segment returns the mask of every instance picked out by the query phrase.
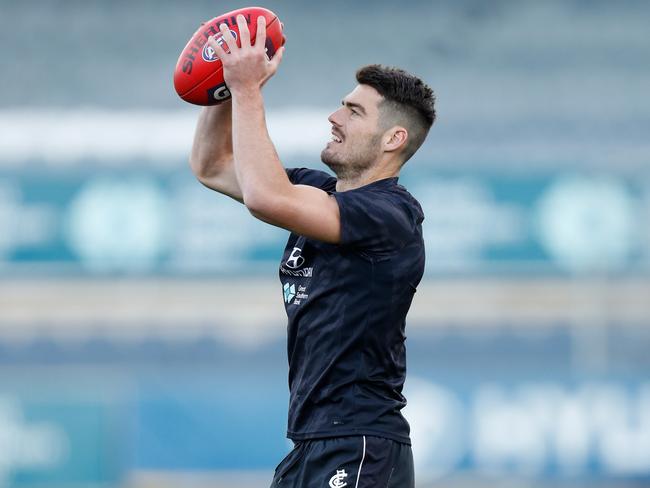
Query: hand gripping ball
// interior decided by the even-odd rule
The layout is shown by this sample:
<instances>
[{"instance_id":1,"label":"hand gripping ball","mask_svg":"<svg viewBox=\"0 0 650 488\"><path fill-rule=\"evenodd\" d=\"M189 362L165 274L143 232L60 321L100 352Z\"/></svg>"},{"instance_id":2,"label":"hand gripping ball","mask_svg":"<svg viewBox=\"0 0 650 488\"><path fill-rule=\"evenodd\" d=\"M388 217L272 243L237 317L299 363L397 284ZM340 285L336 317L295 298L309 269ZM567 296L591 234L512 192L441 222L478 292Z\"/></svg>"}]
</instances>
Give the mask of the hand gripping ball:
<instances>
[{"instance_id":1,"label":"hand gripping ball","mask_svg":"<svg viewBox=\"0 0 650 488\"><path fill-rule=\"evenodd\" d=\"M232 11L203 23L193 35L182 51L175 68L174 75L174 87L179 96L187 102L198 105L216 105L232 97L224 81L222 64L212 48L208 45L207 41L210 36L215 36L217 42L223 42L219 27L223 22L228 25L239 46L240 44L239 35L236 18L239 13L245 16L250 31L251 43L254 44L257 30L257 20L259 16L265 16L267 29L266 48L268 57L272 58L278 48L284 44L283 25L275 14L270 10L259 7L250 7Z\"/></svg>"}]
</instances>

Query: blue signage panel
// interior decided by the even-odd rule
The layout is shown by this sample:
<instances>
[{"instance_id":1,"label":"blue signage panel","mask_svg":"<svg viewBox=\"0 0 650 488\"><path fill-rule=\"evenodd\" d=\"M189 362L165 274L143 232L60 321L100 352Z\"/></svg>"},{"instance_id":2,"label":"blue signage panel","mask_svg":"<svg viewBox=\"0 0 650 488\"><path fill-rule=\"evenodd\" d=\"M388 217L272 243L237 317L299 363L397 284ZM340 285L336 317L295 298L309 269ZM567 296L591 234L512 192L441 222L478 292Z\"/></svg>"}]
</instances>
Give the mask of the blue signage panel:
<instances>
[{"instance_id":1,"label":"blue signage panel","mask_svg":"<svg viewBox=\"0 0 650 488\"><path fill-rule=\"evenodd\" d=\"M129 448L125 436L124 413L111 406L100 402L75 399L52 390L38 399L25 399L18 392L10 391L0 382L0 486L19 487L50 486L88 487L119 483L125 474ZM35 380L32 386L41 388L46 387Z\"/></svg>"},{"instance_id":2,"label":"blue signage panel","mask_svg":"<svg viewBox=\"0 0 650 488\"><path fill-rule=\"evenodd\" d=\"M255 349L208 340L198 353L195 343L168 344L148 341L132 344L90 341L58 347L15 345L12 359L0 365L0 482L10 487L89 486L120 482L136 471L202 472L213 473L253 471L270 473L291 445L285 438L287 399L285 341L279 337ZM414 454L419 481L426 482L460 476L501 479L516 477L553 483L575 480L638 480L650 484L650 361L636 352L648 346L644 327L611 327L606 331L610 353L598 367L580 362L575 355L575 338L569 326L549 324L543 327L411 327L408 340L409 368L406 393L409 403L404 412L411 424ZM100 346L102 355L92 354Z\"/></svg>"},{"instance_id":3,"label":"blue signage panel","mask_svg":"<svg viewBox=\"0 0 650 488\"><path fill-rule=\"evenodd\" d=\"M25 173L0 173L0 271L7 275L18 273L133 274L193 275L271 272L276 266L288 233L256 220L239 204L202 187L186 169L171 172L160 169L121 171L67 171L63 169ZM613 175L569 174L532 175L518 174L481 174L405 170L401 180L420 201L426 217L423 229L427 248L427 273L448 274L650 273L650 238L645 230L650 226L650 178L633 179Z\"/></svg>"}]
</instances>

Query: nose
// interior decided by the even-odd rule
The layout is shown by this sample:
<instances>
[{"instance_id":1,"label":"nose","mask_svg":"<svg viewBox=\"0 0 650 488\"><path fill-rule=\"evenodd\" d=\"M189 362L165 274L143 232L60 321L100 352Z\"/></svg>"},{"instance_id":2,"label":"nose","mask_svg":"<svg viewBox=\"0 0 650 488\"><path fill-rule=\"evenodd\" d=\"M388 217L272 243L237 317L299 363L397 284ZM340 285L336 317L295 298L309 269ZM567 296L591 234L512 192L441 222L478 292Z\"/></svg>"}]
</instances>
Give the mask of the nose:
<instances>
[{"instance_id":1,"label":"nose","mask_svg":"<svg viewBox=\"0 0 650 488\"><path fill-rule=\"evenodd\" d=\"M337 126L341 126L341 122L340 117L341 109L339 109L329 115L328 117L328 121L333 125Z\"/></svg>"}]
</instances>

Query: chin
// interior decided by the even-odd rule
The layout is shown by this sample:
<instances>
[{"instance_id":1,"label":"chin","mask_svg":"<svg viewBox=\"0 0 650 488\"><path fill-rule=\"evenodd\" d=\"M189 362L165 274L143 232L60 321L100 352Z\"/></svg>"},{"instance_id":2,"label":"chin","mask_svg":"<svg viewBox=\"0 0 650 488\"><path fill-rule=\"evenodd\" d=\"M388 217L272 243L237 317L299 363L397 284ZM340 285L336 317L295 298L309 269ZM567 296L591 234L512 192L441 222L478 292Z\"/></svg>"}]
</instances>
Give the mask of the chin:
<instances>
[{"instance_id":1,"label":"chin","mask_svg":"<svg viewBox=\"0 0 650 488\"><path fill-rule=\"evenodd\" d=\"M330 166L330 164L337 164L337 162L334 155L329 151L327 147L322 150L320 157L321 157L321 161L328 166Z\"/></svg>"},{"instance_id":2,"label":"chin","mask_svg":"<svg viewBox=\"0 0 650 488\"><path fill-rule=\"evenodd\" d=\"M321 161L332 170L337 177L340 177L344 169L344 165L340 162L333 158L332 155L327 153L327 150L323 150L321 154Z\"/></svg>"}]
</instances>

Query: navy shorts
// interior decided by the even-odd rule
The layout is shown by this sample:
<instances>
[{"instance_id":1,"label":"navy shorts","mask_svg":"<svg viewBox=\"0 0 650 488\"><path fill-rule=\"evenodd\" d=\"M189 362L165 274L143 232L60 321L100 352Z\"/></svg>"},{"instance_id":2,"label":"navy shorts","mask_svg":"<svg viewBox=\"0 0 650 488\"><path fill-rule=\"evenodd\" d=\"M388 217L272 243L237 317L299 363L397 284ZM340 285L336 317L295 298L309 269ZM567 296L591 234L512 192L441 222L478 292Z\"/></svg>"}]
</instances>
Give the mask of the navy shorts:
<instances>
[{"instance_id":1,"label":"navy shorts","mask_svg":"<svg viewBox=\"0 0 650 488\"><path fill-rule=\"evenodd\" d=\"M415 488L412 451L410 445L375 436L350 436L322 439L317 439L297 442L294 448L281 462L276 469L271 488L404 488Z\"/></svg>"}]
</instances>

